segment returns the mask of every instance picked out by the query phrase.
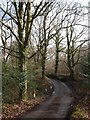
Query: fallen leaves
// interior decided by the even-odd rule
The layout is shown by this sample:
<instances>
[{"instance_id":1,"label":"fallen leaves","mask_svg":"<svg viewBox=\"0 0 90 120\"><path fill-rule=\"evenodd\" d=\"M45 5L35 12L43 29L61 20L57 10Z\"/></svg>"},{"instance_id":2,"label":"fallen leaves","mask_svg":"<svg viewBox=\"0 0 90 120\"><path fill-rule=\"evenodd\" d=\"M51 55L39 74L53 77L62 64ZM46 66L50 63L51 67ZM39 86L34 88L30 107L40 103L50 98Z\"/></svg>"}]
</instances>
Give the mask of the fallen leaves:
<instances>
[{"instance_id":1,"label":"fallen leaves","mask_svg":"<svg viewBox=\"0 0 90 120\"><path fill-rule=\"evenodd\" d=\"M34 97L36 98L31 97L34 99L29 98L32 100L25 101L21 101L20 104L3 104L2 107L3 111L2 114L3 112L2 117L5 118L15 118L20 115L24 113L28 110L35 106L36 105L37 105L46 99L48 96L49 95L52 93L53 89L53 85L49 80L48 78L45 78L45 80L43 80L39 77L37 78L35 78L37 79L33 81L38 85L39 91L36 91L38 95L39 96ZM44 95L43 90L45 90L46 87L48 91L49 92L46 92L50 94L45 94ZM52 86L52 89L50 89L50 86ZM33 94L33 89L31 90L32 92ZM41 91L41 93L43 94L39 95ZM42 97L37 97L40 96Z\"/></svg>"},{"instance_id":2,"label":"fallen leaves","mask_svg":"<svg viewBox=\"0 0 90 120\"><path fill-rule=\"evenodd\" d=\"M2 118L15 118L25 112L33 107L38 104L45 100L47 97L48 96L41 96L43 97L39 97L31 100L25 101L21 101L21 103L19 104L12 104L14 105L10 104L3 104L2 109L3 109L3 113Z\"/></svg>"}]
</instances>

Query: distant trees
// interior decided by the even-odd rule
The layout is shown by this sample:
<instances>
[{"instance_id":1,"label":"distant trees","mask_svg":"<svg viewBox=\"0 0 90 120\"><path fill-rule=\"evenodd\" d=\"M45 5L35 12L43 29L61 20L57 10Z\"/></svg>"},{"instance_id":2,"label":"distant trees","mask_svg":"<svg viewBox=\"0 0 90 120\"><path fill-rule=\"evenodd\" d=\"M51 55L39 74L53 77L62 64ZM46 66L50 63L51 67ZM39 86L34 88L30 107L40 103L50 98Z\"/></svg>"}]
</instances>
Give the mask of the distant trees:
<instances>
[{"instance_id":1,"label":"distant trees","mask_svg":"<svg viewBox=\"0 0 90 120\"><path fill-rule=\"evenodd\" d=\"M56 52L55 56L56 54L55 61L55 72L57 75L59 60L59 55L61 51L62 53L63 49L67 48L66 49L66 55L67 57L66 64L68 67L70 72L70 76L73 80L74 78L74 74L75 66L78 64L81 57L80 56L81 48L86 41L87 43L87 40L84 40L84 36L87 30L82 23L82 22L84 19L83 7L81 7L81 5L77 3L73 4L72 2L70 5L66 4L63 8L58 18L57 17L57 21L60 21L58 22L57 22L57 26L55 26L55 31L56 29L57 33L54 39L55 39ZM61 44L64 43L65 43L66 47L65 48ZM78 30L78 25L80 28L80 30ZM57 29L58 27L59 31ZM65 51L64 49L64 53Z\"/></svg>"},{"instance_id":2,"label":"distant trees","mask_svg":"<svg viewBox=\"0 0 90 120\"><path fill-rule=\"evenodd\" d=\"M36 26L38 26L38 30L36 27L35 30L36 32L37 30L36 35L36 37L38 40L37 48L40 52L41 53L37 55L40 56L41 63L42 73L42 77L44 80L45 76L45 66L47 54L47 49L49 46L49 42L54 39L54 38L58 33L61 28L59 27L58 27L56 32L55 27L56 25L57 27L57 21L56 23L57 18L61 12L63 8L63 6L60 6L62 7L58 9L57 5L59 4L57 2L53 2L50 7L50 8L47 9L43 15L43 16L38 19L37 18L36 24L37 22ZM52 13L55 12L54 14Z\"/></svg>"},{"instance_id":3,"label":"distant trees","mask_svg":"<svg viewBox=\"0 0 90 120\"><path fill-rule=\"evenodd\" d=\"M49 45L50 41L54 41L55 47L55 74L59 73L58 72L58 67L60 59L59 56L61 51L62 53L63 49L65 53L65 49L66 47L66 52L67 58L66 63L70 71L70 75L72 79L74 76L74 72L75 66L79 63L80 57L80 50L83 45L87 40L83 40L85 39L83 37L86 31L85 27L82 24L83 18L84 16L83 9L80 4L77 3L73 4L74 3L69 4L57 3L56 6L57 4L56 10L54 9L49 11L47 10L43 16L39 18L38 22L36 22L39 28L35 28L36 30L34 31L38 31L35 40L36 38L38 39L37 45L38 48L37 48L40 54L38 54L39 60L41 60L42 72L42 77L44 80L45 72L45 67L47 52ZM52 12L55 11L56 11L56 15L54 14L53 16ZM80 31L79 29L77 33L78 26L80 27ZM64 47L62 44L62 43L64 44L65 43Z\"/></svg>"},{"instance_id":4,"label":"distant trees","mask_svg":"<svg viewBox=\"0 0 90 120\"><path fill-rule=\"evenodd\" d=\"M80 59L80 52L81 48L85 42L86 42L82 36L84 36L84 35L86 31L86 29L84 27L80 26L80 30L77 30L77 25L81 23L82 22L82 18L81 15L83 16L82 8L77 8L79 7L78 5L80 4L76 4L72 6L72 9L71 7L69 13L72 12L73 14L67 17L67 25L66 32L67 48L67 64L70 71L70 76L73 80L74 78L74 73L75 67L78 63Z\"/></svg>"}]
</instances>

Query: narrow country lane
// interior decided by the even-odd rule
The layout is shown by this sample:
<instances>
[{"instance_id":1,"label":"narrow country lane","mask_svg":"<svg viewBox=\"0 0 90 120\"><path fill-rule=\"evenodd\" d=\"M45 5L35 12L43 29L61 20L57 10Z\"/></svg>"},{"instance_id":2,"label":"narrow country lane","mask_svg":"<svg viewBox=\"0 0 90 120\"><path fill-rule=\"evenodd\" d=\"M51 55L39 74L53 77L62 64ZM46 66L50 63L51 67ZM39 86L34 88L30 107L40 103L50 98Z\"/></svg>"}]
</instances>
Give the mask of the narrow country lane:
<instances>
[{"instance_id":1,"label":"narrow country lane","mask_svg":"<svg viewBox=\"0 0 90 120\"><path fill-rule=\"evenodd\" d=\"M68 86L61 82L56 80L52 80L55 87L55 90L50 98L44 102L38 105L32 109L26 114L22 115L22 118L66 118L66 117L71 106L71 104L73 100L72 93L70 89L69 90Z\"/></svg>"}]
</instances>

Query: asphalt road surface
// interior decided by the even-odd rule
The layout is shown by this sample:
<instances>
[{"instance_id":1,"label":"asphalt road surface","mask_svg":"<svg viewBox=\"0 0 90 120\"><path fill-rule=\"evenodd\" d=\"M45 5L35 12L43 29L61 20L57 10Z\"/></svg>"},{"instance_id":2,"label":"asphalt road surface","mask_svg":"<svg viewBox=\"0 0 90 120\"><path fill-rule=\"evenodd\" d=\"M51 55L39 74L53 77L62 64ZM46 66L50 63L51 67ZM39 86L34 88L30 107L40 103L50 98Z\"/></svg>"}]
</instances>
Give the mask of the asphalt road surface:
<instances>
[{"instance_id":1,"label":"asphalt road surface","mask_svg":"<svg viewBox=\"0 0 90 120\"><path fill-rule=\"evenodd\" d=\"M24 114L24 116L23 114L21 118L66 118L66 117L71 106L72 100L73 102L72 92L68 87L67 85L62 82L56 80L52 80L52 81L54 85L55 89L50 98L47 100L36 106L27 113Z\"/></svg>"}]
</instances>

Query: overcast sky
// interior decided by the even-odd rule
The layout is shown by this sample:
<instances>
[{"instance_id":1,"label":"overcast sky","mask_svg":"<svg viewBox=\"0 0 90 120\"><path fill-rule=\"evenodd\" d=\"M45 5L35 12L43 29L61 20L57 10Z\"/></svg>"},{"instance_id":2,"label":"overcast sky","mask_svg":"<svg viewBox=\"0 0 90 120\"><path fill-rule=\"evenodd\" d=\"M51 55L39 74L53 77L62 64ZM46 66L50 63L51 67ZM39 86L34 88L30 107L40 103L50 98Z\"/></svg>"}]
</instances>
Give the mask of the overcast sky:
<instances>
[{"instance_id":1,"label":"overcast sky","mask_svg":"<svg viewBox=\"0 0 90 120\"><path fill-rule=\"evenodd\" d=\"M88 3L90 0L73 0L75 1L79 2L84 5L88 5ZM71 1L73 1L71 0L69 0Z\"/></svg>"},{"instance_id":2,"label":"overcast sky","mask_svg":"<svg viewBox=\"0 0 90 120\"><path fill-rule=\"evenodd\" d=\"M82 3L83 5L87 5L90 0L61 0L64 1L74 1ZM4 2L8 0L6 0L0 0L0 2ZM18 1L19 0L17 0L17 1ZM37 1L38 1L39 0L37 0Z\"/></svg>"}]
</instances>

